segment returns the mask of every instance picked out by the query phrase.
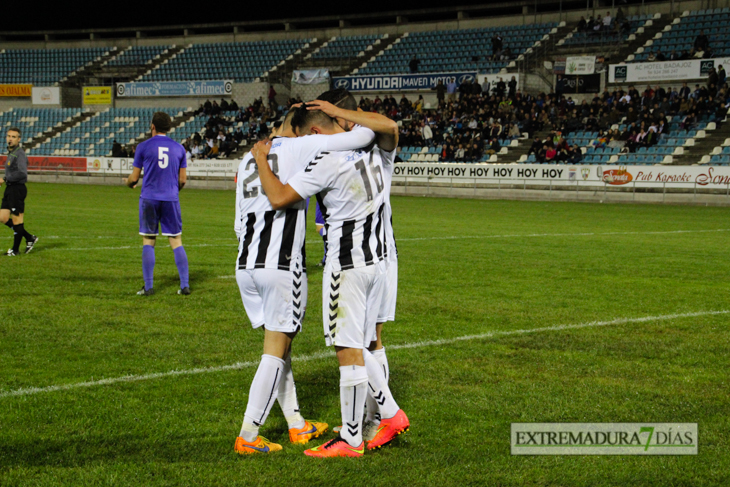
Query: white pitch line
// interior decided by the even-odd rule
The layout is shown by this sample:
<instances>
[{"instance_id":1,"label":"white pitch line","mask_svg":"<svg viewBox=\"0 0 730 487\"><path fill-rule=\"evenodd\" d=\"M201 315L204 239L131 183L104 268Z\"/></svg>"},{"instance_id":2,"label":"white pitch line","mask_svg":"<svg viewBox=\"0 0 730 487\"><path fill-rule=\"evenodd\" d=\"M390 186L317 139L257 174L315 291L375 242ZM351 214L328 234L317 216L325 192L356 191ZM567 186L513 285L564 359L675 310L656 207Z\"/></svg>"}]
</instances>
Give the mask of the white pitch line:
<instances>
[{"instance_id":1,"label":"white pitch line","mask_svg":"<svg viewBox=\"0 0 730 487\"><path fill-rule=\"evenodd\" d=\"M705 316L729 314L730 310L720 310L652 316L633 318L619 318L607 321L596 321L578 324L558 325L538 328L487 332L486 333L434 340L429 340L398 345L388 345L388 350L408 349L447 345L465 341L477 340L504 336L521 335L535 333L579 329L633 323L639 323ZM131 375L113 378L54 386L22 388L17 390L0 392L0 398L26 396L43 393L69 390L115 384L142 381L170 377L211 373L249 368L258 366L259 361L251 362L241 362L229 365L180 370L139 375ZM335 356L334 351L327 350L322 352L307 355L291 357L293 362L307 362Z\"/></svg>"},{"instance_id":2,"label":"white pitch line","mask_svg":"<svg viewBox=\"0 0 730 487\"><path fill-rule=\"evenodd\" d=\"M712 229L710 230L691 230L632 232L605 232L601 233L589 232L584 233L524 234L486 235L462 236L446 236L403 238L398 238L396 242L416 241L439 240L484 239L517 238L562 237L608 236L637 235L651 235L674 234L699 233L710 233L729 232L730 229ZM45 251L75 251L136 249L140 247L136 245L134 246L105 247L65 248L53 248L45 249ZM229 244L186 244L185 247L237 247L239 243L231 243ZM51 236L46 238L60 239L69 238L81 238L79 237L69 237ZM319 246L323 245L318 241L310 242L306 245ZM87 237L90 239L107 237ZM160 247L169 247L169 245L160 245ZM108 237L111 238L127 238L125 237Z\"/></svg>"}]
</instances>

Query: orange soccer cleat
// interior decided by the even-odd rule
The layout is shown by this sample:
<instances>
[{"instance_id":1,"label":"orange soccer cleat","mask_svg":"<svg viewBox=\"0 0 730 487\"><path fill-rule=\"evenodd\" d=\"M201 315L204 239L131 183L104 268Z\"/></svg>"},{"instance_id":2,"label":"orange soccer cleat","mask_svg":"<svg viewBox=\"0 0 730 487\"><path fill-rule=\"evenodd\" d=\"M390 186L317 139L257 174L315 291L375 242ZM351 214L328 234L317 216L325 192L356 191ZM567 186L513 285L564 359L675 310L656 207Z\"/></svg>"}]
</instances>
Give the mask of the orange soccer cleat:
<instances>
[{"instance_id":1,"label":"orange soccer cleat","mask_svg":"<svg viewBox=\"0 0 730 487\"><path fill-rule=\"evenodd\" d=\"M345 440L339 436L334 439L324 444L305 451L304 454L308 456L324 458L325 457L361 457L364 455L365 447L365 443L363 442L357 447L350 446Z\"/></svg>"},{"instance_id":2,"label":"orange soccer cleat","mask_svg":"<svg viewBox=\"0 0 730 487\"><path fill-rule=\"evenodd\" d=\"M269 453L282 450L283 449L281 445L274 443L260 436L257 436L255 442L247 442L243 437L237 437L234 448L237 453L242 454Z\"/></svg>"},{"instance_id":3,"label":"orange soccer cleat","mask_svg":"<svg viewBox=\"0 0 730 487\"><path fill-rule=\"evenodd\" d=\"M406 415L402 409L399 409L395 416L391 418L382 419L374 438L368 442L367 447L369 449L379 448L389 443L399 435L409 430L410 423Z\"/></svg>"},{"instance_id":4,"label":"orange soccer cleat","mask_svg":"<svg viewBox=\"0 0 730 487\"><path fill-rule=\"evenodd\" d=\"M328 424L326 423L307 420L306 419L304 427L297 429L289 429L290 442L296 444L305 444L312 439L320 437L323 434L328 430Z\"/></svg>"}]
</instances>

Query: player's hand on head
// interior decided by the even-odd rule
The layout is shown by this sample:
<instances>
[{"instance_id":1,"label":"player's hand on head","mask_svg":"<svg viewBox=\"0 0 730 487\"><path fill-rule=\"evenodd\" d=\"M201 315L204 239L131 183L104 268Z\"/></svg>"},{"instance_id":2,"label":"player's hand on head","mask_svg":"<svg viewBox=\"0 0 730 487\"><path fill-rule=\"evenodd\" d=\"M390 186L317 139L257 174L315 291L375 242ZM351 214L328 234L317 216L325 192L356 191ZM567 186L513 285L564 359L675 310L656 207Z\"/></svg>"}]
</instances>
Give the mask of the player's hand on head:
<instances>
[{"instance_id":1,"label":"player's hand on head","mask_svg":"<svg viewBox=\"0 0 730 487\"><path fill-rule=\"evenodd\" d=\"M332 104L326 101L318 100L314 100L307 103L307 110L320 110L329 116L335 118L338 114L340 109Z\"/></svg>"}]
</instances>

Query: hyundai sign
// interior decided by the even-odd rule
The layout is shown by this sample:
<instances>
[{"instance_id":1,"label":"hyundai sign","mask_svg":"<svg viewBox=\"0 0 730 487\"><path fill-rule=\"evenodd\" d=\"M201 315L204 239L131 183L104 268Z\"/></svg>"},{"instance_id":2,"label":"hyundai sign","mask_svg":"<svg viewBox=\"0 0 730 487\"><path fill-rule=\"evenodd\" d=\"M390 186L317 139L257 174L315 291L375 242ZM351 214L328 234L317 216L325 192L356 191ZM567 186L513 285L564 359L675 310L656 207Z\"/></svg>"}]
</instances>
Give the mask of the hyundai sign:
<instances>
[{"instance_id":1,"label":"hyundai sign","mask_svg":"<svg viewBox=\"0 0 730 487\"><path fill-rule=\"evenodd\" d=\"M458 86L466 81L475 82L477 76L477 72L459 72L455 73L432 73L397 75L361 76L339 77L333 78L333 83L335 88L344 88L351 92L376 91L391 90L395 91L414 90L429 90L435 88L439 80L442 81L445 86L453 77Z\"/></svg>"},{"instance_id":2,"label":"hyundai sign","mask_svg":"<svg viewBox=\"0 0 730 487\"><path fill-rule=\"evenodd\" d=\"M194 81L160 82L122 83L116 83L116 97L155 97L178 96L223 96L232 94L233 80L213 80L211 81Z\"/></svg>"}]
</instances>

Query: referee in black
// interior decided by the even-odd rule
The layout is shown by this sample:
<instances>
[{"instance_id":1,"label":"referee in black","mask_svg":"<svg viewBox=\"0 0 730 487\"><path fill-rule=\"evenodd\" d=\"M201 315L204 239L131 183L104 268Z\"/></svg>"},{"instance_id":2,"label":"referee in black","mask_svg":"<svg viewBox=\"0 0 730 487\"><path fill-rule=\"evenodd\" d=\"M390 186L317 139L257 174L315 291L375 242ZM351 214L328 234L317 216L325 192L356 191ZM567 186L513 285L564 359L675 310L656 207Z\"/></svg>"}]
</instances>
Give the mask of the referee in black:
<instances>
[{"instance_id":1,"label":"referee in black","mask_svg":"<svg viewBox=\"0 0 730 487\"><path fill-rule=\"evenodd\" d=\"M14 231L14 241L13 248L7 251L6 256L19 256L19 248L22 238L26 240L25 254L30 252L38 241L38 237L31 234L25 230L23 220L25 201L27 194L26 181L27 183L28 160L24 151L20 146L21 130L15 127L11 127L7 131L6 139L8 148L8 153L5 168L5 177L0 179L0 186L6 185L0 208L0 221Z\"/></svg>"}]
</instances>

